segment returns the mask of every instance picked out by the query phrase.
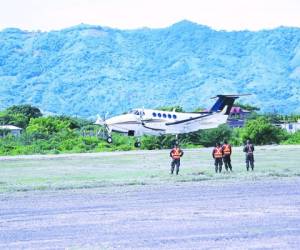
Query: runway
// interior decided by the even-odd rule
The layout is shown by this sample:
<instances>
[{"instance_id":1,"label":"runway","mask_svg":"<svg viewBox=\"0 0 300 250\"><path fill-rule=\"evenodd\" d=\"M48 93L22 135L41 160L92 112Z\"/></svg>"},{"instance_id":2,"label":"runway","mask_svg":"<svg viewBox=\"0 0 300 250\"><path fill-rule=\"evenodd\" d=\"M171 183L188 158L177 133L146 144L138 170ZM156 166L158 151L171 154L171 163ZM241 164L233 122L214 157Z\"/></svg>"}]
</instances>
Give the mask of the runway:
<instances>
[{"instance_id":1,"label":"runway","mask_svg":"<svg viewBox=\"0 0 300 250\"><path fill-rule=\"evenodd\" d=\"M131 186L52 191L37 191L6 193L0 196L0 249L7 249L299 249L300 241L300 177L293 177L284 179L272 180L257 180L242 182L236 180L177 183L160 185Z\"/></svg>"}]
</instances>

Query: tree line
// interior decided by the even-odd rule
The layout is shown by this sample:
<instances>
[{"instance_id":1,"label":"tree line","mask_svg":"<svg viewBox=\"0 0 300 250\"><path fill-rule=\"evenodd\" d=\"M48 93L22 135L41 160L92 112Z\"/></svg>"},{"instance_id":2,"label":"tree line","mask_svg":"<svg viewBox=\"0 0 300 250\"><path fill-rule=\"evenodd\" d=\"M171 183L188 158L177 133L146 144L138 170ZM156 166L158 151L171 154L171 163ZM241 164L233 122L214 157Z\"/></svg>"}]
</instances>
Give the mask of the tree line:
<instances>
[{"instance_id":1,"label":"tree line","mask_svg":"<svg viewBox=\"0 0 300 250\"><path fill-rule=\"evenodd\" d=\"M134 138L117 134L113 134L114 140L114 144L109 144L100 135L99 130L99 126L93 124L94 121L81 118L62 115L58 116L44 116L39 109L30 105L15 105L0 112L0 125L14 125L24 129L20 136L11 136L8 131L2 131L2 135L6 135L0 138L0 155L37 154L53 154L71 152L69 153L110 151L121 150L134 150ZM221 142L226 139L233 145L237 146L242 145L247 139L251 139L253 143L257 145L274 144L300 144L300 131L290 134L273 124L279 121L297 121L300 117L299 115L292 115L286 116L275 114L257 114L258 108L247 105L246 108L252 110L252 114L247 121L243 128L231 128L226 124L214 129L202 130L187 134L181 134L178 138L182 147L189 148L214 146L216 142ZM161 136L143 136L141 139L142 145L141 149L155 149L172 148L176 137L172 135L163 135ZM160 107L160 109L169 110L183 111L182 107Z\"/></svg>"}]
</instances>

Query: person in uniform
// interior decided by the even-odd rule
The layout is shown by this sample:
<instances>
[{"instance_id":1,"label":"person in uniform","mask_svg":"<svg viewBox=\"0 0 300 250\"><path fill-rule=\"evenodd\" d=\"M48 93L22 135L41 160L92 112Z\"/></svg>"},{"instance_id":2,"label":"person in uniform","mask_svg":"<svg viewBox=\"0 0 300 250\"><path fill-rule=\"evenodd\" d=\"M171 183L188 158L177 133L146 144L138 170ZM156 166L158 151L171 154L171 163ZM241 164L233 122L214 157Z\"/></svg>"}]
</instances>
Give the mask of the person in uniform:
<instances>
[{"instance_id":1,"label":"person in uniform","mask_svg":"<svg viewBox=\"0 0 300 250\"><path fill-rule=\"evenodd\" d=\"M222 147L223 153L223 160L226 171L230 170L231 171L232 171L231 158L232 148L230 144L228 144L227 140L224 140L224 143Z\"/></svg>"},{"instance_id":2,"label":"person in uniform","mask_svg":"<svg viewBox=\"0 0 300 250\"><path fill-rule=\"evenodd\" d=\"M176 166L176 175L178 175L179 171L180 163L180 159L183 155L184 154L182 150L180 148L178 144L175 144L174 148L172 149L170 153L170 157L172 158L171 167L171 172L170 172L172 175Z\"/></svg>"},{"instance_id":3,"label":"person in uniform","mask_svg":"<svg viewBox=\"0 0 300 250\"><path fill-rule=\"evenodd\" d=\"M248 172L249 170L249 165L250 165L253 172L254 168L254 153L253 155L254 150L254 146L251 142L250 140L247 140L246 144L243 149L243 150L246 154L246 167Z\"/></svg>"},{"instance_id":4,"label":"person in uniform","mask_svg":"<svg viewBox=\"0 0 300 250\"><path fill-rule=\"evenodd\" d=\"M216 147L213 149L212 154L213 159L214 157L215 163L215 172L218 173L218 172L221 173L222 169L223 160L222 162L223 155L223 151L220 143L216 143Z\"/></svg>"}]
</instances>

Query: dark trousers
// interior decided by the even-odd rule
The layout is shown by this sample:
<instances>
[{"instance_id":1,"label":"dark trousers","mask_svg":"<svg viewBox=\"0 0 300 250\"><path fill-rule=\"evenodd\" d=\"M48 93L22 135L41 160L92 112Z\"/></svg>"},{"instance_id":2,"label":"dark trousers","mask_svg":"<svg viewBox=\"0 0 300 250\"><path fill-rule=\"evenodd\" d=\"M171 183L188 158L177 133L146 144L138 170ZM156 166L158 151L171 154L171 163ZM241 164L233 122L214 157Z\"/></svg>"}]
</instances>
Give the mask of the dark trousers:
<instances>
[{"instance_id":1,"label":"dark trousers","mask_svg":"<svg viewBox=\"0 0 300 250\"><path fill-rule=\"evenodd\" d=\"M176 168L176 175L178 175L179 171L180 163L180 159L172 159L171 166L171 174L173 174L174 170L175 166Z\"/></svg>"},{"instance_id":2,"label":"dark trousers","mask_svg":"<svg viewBox=\"0 0 300 250\"><path fill-rule=\"evenodd\" d=\"M229 155L224 155L223 160L225 167L225 168L227 172L229 168L230 171L232 171L231 158L232 157L228 154Z\"/></svg>"},{"instance_id":3,"label":"dark trousers","mask_svg":"<svg viewBox=\"0 0 300 250\"><path fill-rule=\"evenodd\" d=\"M222 163L223 165L222 158L215 158L215 172L218 173L218 170L220 174L222 170Z\"/></svg>"},{"instance_id":4,"label":"dark trousers","mask_svg":"<svg viewBox=\"0 0 300 250\"><path fill-rule=\"evenodd\" d=\"M249 170L249 165L250 165L252 170L254 170L254 155L252 154L246 154L246 167L248 172Z\"/></svg>"}]
</instances>

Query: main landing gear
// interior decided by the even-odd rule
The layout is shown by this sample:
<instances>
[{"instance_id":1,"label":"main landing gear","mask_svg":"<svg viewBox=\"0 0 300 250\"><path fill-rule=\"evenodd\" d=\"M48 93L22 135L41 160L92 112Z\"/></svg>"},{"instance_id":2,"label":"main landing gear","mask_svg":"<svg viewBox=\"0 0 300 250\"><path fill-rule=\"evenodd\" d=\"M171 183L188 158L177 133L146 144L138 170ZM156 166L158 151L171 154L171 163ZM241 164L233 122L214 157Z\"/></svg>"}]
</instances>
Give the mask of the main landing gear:
<instances>
[{"instance_id":1,"label":"main landing gear","mask_svg":"<svg viewBox=\"0 0 300 250\"><path fill-rule=\"evenodd\" d=\"M137 139L134 144L134 145L136 148L140 148L141 147L141 143L140 139ZM107 143L111 144L112 142L113 144L113 140L111 135L107 135L106 139Z\"/></svg>"},{"instance_id":2,"label":"main landing gear","mask_svg":"<svg viewBox=\"0 0 300 250\"><path fill-rule=\"evenodd\" d=\"M136 148L140 148L141 147L141 143L139 137L136 142L135 141L134 145Z\"/></svg>"},{"instance_id":3,"label":"main landing gear","mask_svg":"<svg viewBox=\"0 0 300 250\"><path fill-rule=\"evenodd\" d=\"M107 142L107 143L111 144L113 141L111 133L111 131L106 125L103 130L103 128L100 128L97 133L97 136L101 138L106 140Z\"/></svg>"},{"instance_id":4,"label":"main landing gear","mask_svg":"<svg viewBox=\"0 0 300 250\"><path fill-rule=\"evenodd\" d=\"M108 136L106 139L106 140L110 145L113 141L113 140L111 136Z\"/></svg>"}]
</instances>

